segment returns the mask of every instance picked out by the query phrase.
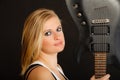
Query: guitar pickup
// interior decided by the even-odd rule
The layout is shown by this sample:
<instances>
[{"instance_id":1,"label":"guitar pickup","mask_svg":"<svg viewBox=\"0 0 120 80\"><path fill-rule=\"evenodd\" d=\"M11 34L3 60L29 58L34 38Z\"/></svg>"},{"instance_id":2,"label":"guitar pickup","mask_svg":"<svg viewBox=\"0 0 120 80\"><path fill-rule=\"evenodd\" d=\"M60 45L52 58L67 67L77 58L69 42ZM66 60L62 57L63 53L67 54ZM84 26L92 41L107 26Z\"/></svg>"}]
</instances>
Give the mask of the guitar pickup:
<instances>
[{"instance_id":1,"label":"guitar pickup","mask_svg":"<svg viewBox=\"0 0 120 80\"><path fill-rule=\"evenodd\" d=\"M95 43L91 44L91 51L96 52L109 52L110 50L110 45L107 43Z\"/></svg>"},{"instance_id":2,"label":"guitar pickup","mask_svg":"<svg viewBox=\"0 0 120 80\"><path fill-rule=\"evenodd\" d=\"M92 26L91 29L91 33L95 35L109 35L110 33L110 27L107 25L101 25L103 26L98 25L96 26Z\"/></svg>"}]
</instances>

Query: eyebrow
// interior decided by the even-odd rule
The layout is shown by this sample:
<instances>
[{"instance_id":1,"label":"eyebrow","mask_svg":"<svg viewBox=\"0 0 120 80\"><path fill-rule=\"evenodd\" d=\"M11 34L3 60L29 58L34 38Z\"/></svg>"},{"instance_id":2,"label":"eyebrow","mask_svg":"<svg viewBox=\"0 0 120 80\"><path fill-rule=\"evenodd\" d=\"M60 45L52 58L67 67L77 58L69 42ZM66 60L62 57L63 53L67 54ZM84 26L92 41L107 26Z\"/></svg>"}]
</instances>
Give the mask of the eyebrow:
<instances>
[{"instance_id":1,"label":"eyebrow","mask_svg":"<svg viewBox=\"0 0 120 80\"><path fill-rule=\"evenodd\" d=\"M43 33L50 30L52 29L46 29L48 30L44 30ZM57 27L62 27L62 26L61 24L56 27L59 28Z\"/></svg>"}]
</instances>

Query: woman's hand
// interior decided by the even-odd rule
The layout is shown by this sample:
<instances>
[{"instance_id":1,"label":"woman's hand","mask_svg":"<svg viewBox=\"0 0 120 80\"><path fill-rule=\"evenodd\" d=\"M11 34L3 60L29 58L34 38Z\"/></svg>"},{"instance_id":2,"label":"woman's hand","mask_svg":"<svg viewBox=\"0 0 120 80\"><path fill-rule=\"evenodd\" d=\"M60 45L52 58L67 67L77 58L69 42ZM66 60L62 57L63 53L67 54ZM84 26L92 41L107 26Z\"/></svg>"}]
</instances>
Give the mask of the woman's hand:
<instances>
[{"instance_id":1,"label":"woman's hand","mask_svg":"<svg viewBox=\"0 0 120 80\"><path fill-rule=\"evenodd\" d=\"M106 75L98 79L95 79L95 75L92 76L90 80L109 80L110 76L111 75L107 74Z\"/></svg>"}]
</instances>

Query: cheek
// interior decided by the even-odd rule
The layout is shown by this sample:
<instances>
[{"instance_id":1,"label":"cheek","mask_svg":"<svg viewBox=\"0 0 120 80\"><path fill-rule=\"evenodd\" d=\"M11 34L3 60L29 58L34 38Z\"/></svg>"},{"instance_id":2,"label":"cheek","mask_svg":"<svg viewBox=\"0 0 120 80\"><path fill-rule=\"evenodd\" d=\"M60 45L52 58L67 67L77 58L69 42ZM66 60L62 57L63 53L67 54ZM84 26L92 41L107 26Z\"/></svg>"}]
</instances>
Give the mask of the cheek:
<instances>
[{"instance_id":1,"label":"cheek","mask_svg":"<svg viewBox=\"0 0 120 80\"><path fill-rule=\"evenodd\" d=\"M44 48L49 48L52 44L51 40L49 39L43 39L42 46Z\"/></svg>"},{"instance_id":2,"label":"cheek","mask_svg":"<svg viewBox=\"0 0 120 80\"><path fill-rule=\"evenodd\" d=\"M62 34L62 39L65 46L65 39L64 34Z\"/></svg>"},{"instance_id":3,"label":"cheek","mask_svg":"<svg viewBox=\"0 0 120 80\"><path fill-rule=\"evenodd\" d=\"M51 39L43 39L42 46L42 51L44 51L44 52L49 50L51 48L52 44L53 43Z\"/></svg>"}]
</instances>

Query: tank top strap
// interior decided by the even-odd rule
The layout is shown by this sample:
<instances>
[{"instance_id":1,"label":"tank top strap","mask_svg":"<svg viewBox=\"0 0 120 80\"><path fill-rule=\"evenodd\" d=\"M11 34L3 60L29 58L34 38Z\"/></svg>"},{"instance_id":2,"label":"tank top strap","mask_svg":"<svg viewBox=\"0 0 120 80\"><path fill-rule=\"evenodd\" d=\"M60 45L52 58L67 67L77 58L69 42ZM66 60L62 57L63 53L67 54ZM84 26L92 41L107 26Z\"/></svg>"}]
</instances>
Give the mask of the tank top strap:
<instances>
[{"instance_id":1,"label":"tank top strap","mask_svg":"<svg viewBox=\"0 0 120 80\"><path fill-rule=\"evenodd\" d=\"M65 80L69 80L65 75L62 69L58 63L58 67L57 67L60 73L65 79Z\"/></svg>"},{"instance_id":2,"label":"tank top strap","mask_svg":"<svg viewBox=\"0 0 120 80\"><path fill-rule=\"evenodd\" d=\"M25 79L23 80L27 80L29 75L32 70L39 66L42 66L46 68L50 71L53 76L55 80L60 80L60 78L49 68L44 64L43 63L39 61L37 61L33 62L32 64L30 64L23 77ZM67 80L69 79L64 75L64 74L62 70L58 64L58 67L57 68L61 75Z\"/></svg>"},{"instance_id":3,"label":"tank top strap","mask_svg":"<svg viewBox=\"0 0 120 80\"><path fill-rule=\"evenodd\" d=\"M39 64L32 64L34 65L30 65L26 71L23 77L23 80L27 80L29 75L32 70L39 66L43 66Z\"/></svg>"},{"instance_id":4,"label":"tank top strap","mask_svg":"<svg viewBox=\"0 0 120 80\"><path fill-rule=\"evenodd\" d=\"M54 72L41 62L40 61L36 61L34 62L31 64L30 64L23 77L23 80L27 80L29 75L32 70L39 66L42 66L46 68L50 71L53 76L55 80L60 80L58 76L57 78L57 76Z\"/></svg>"},{"instance_id":5,"label":"tank top strap","mask_svg":"<svg viewBox=\"0 0 120 80\"><path fill-rule=\"evenodd\" d=\"M52 74L55 79L56 80L60 80L58 76L49 68L44 64L43 63L39 61L35 61L35 62L31 64L39 64L48 69Z\"/></svg>"}]
</instances>

